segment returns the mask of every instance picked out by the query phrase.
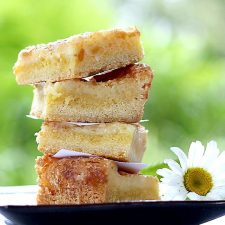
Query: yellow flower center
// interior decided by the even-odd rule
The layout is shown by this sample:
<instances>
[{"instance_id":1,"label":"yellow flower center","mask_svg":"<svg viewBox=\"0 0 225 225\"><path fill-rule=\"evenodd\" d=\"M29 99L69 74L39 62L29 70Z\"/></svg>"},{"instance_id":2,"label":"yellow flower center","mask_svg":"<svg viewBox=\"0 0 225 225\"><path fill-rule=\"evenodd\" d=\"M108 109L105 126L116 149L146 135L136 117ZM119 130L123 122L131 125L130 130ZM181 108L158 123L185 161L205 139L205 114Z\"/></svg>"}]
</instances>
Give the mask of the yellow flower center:
<instances>
[{"instance_id":1,"label":"yellow flower center","mask_svg":"<svg viewBox=\"0 0 225 225\"><path fill-rule=\"evenodd\" d=\"M205 196L211 190L213 186L213 182L211 174L203 168L193 167L194 168L189 168L186 172L184 176L184 184L186 189L190 192L194 192L198 194L198 195Z\"/></svg>"}]
</instances>

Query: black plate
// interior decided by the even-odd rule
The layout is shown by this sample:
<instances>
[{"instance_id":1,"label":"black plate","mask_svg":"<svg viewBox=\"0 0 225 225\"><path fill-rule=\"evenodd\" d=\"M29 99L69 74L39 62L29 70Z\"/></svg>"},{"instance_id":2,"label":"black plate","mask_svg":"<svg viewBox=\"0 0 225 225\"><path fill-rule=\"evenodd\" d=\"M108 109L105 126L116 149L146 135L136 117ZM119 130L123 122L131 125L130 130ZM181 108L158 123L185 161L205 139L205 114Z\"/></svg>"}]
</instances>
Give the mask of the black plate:
<instances>
[{"instance_id":1,"label":"black plate","mask_svg":"<svg viewBox=\"0 0 225 225\"><path fill-rule=\"evenodd\" d=\"M19 225L100 225L135 225L139 225L141 222L144 225L150 224L157 225L185 225L198 224L212 220L224 215L225 215L225 201L144 201L140 201L119 203L103 204L75 205L36 206L36 196L37 186L16 186L14 187L0 187L0 212L9 220L8 224Z\"/></svg>"},{"instance_id":2,"label":"black plate","mask_svg":"<svg viewBox=\"0 0 225 225\"><path fill-rule=\"evenodd\" d=\"M175 201L171 202L159 201L140 201L138 202L130 202L106 204L62 206L63 205L49 206L0 206L0 211L5 217L14 222L11 224L22 225L52 225L50 224L59 225L116 225L121 224L138 225L141 223L163 225L174 225L199 224L219 217L225 214L225 201L204 201L206 202L198 201Z\"/></svg>"}]
</instances>

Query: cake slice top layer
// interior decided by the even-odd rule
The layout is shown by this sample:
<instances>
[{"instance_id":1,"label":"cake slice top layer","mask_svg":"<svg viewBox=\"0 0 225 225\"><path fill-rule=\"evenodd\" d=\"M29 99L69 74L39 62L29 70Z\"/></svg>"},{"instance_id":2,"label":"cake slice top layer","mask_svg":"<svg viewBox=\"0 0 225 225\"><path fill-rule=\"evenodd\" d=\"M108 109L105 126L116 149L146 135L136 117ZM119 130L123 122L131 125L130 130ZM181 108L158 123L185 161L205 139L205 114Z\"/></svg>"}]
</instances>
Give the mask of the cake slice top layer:
<instances>
[{"instance_id":1,"label":"cake slice top layer","mask_svg":"<svg viewBox=\"0 0 225 225\"><path fill-rule=\"evenodd\" d=\"M23 50L19 53L18 59L14 67L14 72L18 84L32 84L44 81L53 82L68 79L86 77L104 71L115 69L140 61L143 57L143 50L140 41L140 32L134 27L130 27L130 28L107 30L86 33L72 36L68 38L54 42L28 47Z\"/></svg>"}]
</instances>

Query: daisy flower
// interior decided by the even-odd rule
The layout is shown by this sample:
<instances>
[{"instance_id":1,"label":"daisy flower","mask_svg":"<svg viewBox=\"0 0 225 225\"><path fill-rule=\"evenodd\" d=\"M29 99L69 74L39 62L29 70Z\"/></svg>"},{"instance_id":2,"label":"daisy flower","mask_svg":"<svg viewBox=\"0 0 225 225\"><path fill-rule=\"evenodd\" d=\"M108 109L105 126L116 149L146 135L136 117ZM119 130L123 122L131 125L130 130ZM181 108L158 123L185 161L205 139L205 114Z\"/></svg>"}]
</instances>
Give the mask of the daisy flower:
<instances>
[{"instance_id":1,"label":"daisy flower","mask_svg":"<svg viewBox=\"0 0 225 225\"><path fill-rule=\"evenodd\" d=\"M162 200L187 200L185 199L194 200L220 200L225 199L225 152L220 153L220 152L215 141L208 142L206 150L199 140L191 143L189 150L188 157L180 148L172 147L171 150L179 159L179 163L173 160L169 159L163 161L170 167L157 170L157 174L161 176L160 188Z\"/></svg>"}]
</instances>

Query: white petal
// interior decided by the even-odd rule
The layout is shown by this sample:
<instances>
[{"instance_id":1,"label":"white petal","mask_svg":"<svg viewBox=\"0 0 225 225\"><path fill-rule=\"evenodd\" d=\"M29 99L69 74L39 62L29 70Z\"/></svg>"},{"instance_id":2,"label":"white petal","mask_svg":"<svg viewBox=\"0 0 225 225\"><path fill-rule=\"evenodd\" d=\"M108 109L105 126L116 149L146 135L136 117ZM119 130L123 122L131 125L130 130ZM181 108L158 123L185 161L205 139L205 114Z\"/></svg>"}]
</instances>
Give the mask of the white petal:
<instances>
[{"instance_id":1,"label":"white petal","mask_svg":"<svg viewBox=\"0 0 225 225\"><path fill-rule=\"evenodd\" d=\"M179 164L175 161L170 159L166 159L165 161L164 159L164 163L168 164L168 165L173 172L180 175L181 177L183 173L182 170L182 169Z\"/></svg>"},{"instance_id":2,"label":"white petal","mask_svg":"<svg viewBox=\"0 0 225 225\"><path fill-rule=\"evenodd\" d=\"M215 179L224 179L225 177L225 170L224 165L220 166L219 166L214 169L212 167L210 172L210 169L209 171L214 178Z\"/></svg>"},{"instance_id":3,"label":"white petal","mask_svg":"<svg viewBox=\"0 0 225 225\"><path fill-rule=\"evenodd\" d=\"M174 172L173 174L173 170L172 172L171 170L167 168L162 168L164 169L158 169L156 172L157 174L163 177L168 177L173 176Z\"/></svg>"},{"instance_id":4,"label":"white petal","mask_svg":"<svg viewBox=\"0 0 225 225\"><path fill-rule=\"evenodd\" d=\"M217 158L219 154L219 149L217 147L217 143L214 141L212 141L208 143L206 149L204 156L202 158L201 166L209 170L211 166Z\"/></svg>"},{"instance_id":5,"label":"white petal","mask_svg":"<svg viewBox=\"0 0 225 225\"><path fill-rule=\"evenodd\" d=\"M217 159L219 164L224 164L225 162L225 151L224 151L219 155L218 159Z\"/></svg>"},{"instance_id":6,"label":"white petal","mask_svg":"<svg viewBox=\"0 0 225 225\"><path fill-rule=\"evenodd\" d=\"M212 189L206 196L207 199L210 200L223 200L225 199L225 195L224 186L223 189Z\"/></svg>"},{"instance_id":7,"label":"white petal","mask_svg":"<svg viewBox=\"0 0 225 225\"><path fill-rule=\"evenodd\" d=\"M180 186L178 190L178 194L174 197L174 200L186 200L187 198L188 191L186 190L184 186Z\"/></svg>"},{"instance_id":8,"label":"white petal","mask_svg":"<svg viewBox=\"0 0 225 225\"><path fill-rule=\"evenodd\" d=\"M211 171L209 171L215 180L216 179L225 179L225 167L224 169L225 165L219 165L219 166L215 168L216 169L211 168Z\"/></svg>"},{"instance_id":9,"label":"white petal","mask_svg":"<svg viewBox=\"0 0 225 225\"><path fill-rule=\"evenodd\" d=\"M225 151L221 153L217 159L218 160L215 160L214 164L210 167L211 171L215 173L219 173L223 172L225 175Z\"/></svg>"},{"instance_id":10,"label":"white petal","mask_svg":"<svg viewBox=\"0 0 225 225\"><path fill-rule=\"evenodd\" d=\"M162 200L182 200L186 199L186 193L187 193L185 189L183 188L182 188L175 186L170 186L160 185L161 197Z\"/></svg>"},{"instance_id":11,"label":"white petal","mask_svg":"<svg viewBox=\"0 0 225 225\"><path fill-rule=\"evenodd\" d=\"M225 186L218 186L220 187L216 187L211 190L210 193L216 194L220 195L225 196Z\"/></svg>"},{"instance_id":12,"label":"white petal","mask_svg":"<svg viewBox=\"0 0 225 225\"><path fill-rule=\"evenodd\" d=\"M202 200L202 196L201 196L194 192L189 192L187 195L187 197L191 200Z\"/></svg>"},{"instance_id":13,"label":"white petal","mask_svg":"<svg viewBox=\"0 0 225 225\"><path fill-rule=\"evenodd\" d=\"M183 183L182 177L178 176L180 175L176 175L172 177L161 178L161 182L168 185L179 186Z\"/></svg>"},{"instance_id":14,"label":"white petal","mask_svg":"<svg viewBox=\"0 0 225 225\"><path fill-rule=\"evenodd\" d=\"M176 154L180 162L183 173L184 172L187 170L187 157L185 153L179 148L175 147L172 147L171 150L174 154Z\"/></svg>"},{"instance_id":15,"label":"white petal","mask_svg":"<svg viewBox=\"0 0 225 225\"><path fill-rule=\"evenodd\" d=\"M205 199L208 200L223 200L224 199L222 195L221 197L218 193L208 193Z\"/></svg>"},{"instance_id":16,"label":"white petal","mask_svg":"<svg viewBox=\"0 0 225 225\"><path fill-rule=\"evenodd\" d=\"M215 187L219 187L224 186L224 190L225 188L225 179L217 179L219 180L214 180L214 185Z\"/></svg>"},{"instance_id":17,"label":"white petal","mask_svg":"<svg viewBox=\"0 0 225 225\"><path fill-rule=\"evenodd\" d=\"M172 200L176 194L176 192L163 192L165 193L161 193L161 200L166 200L164 201Z\"/></svg>"},{"instance_id":18,"label":"white petal","mask_svg":"<svg viewBox=\"0 0 225 225\"><path fill-rule=\"evenodd\" d=\"M173 199L176 194L177 194L178 190L178 188L177 187L165 185L164 183L160 183L159 188L160 186L160 191L161 199L164 200L169 200Z\"/></svg>"},{"instance_id":19,"label":"white petal","mask_svg":"<svg viewBox=\"0 0 225 225\"><path fill-rule=\"evenodd\" d=\"M187 194L184 190L184 192L180 193L175 196L174 197L172 200L177 200L175 201L180 200L182 201L187 199Z\"/></svg>"},{"instance_id":20,"label":"white petal","mask_svg":"<svg viewBox=\"0 0 225 225\"><path fill-rule=\"evenodd\" d=\"M172 193L174 194L170 193L169 194L167 193L163 193L165 194L161 194L161 200L168 201L172 200L174 197L174 195L177 193Z\"/></svg>"},{"instance_id":21,"label":"white petal","mask_svg":"<svg viewBox=\"0 0 225 225\"><path fill-rule=\"evenodd\" d=\"M204 152L204 147L201 143L200 141L195 141L197 142L192 142L189 152L193 152L190 154L193 158L192 157L189 161L189 155L188 158L189 166L192 167L197 167L199 166L203 156Z\"/></svg>"},{"instance_id":22,"label":"white petal","mask_svg":"<svg viewBox=\"0 0 225 225\"><path fill-rule=\"evenodd\" d=\"M188 156L188 167L192 167L192 163L195 155L195 149L196 151L195 146L195 142L192 142L189 149Z\"/></svg>"}]
</instances>

